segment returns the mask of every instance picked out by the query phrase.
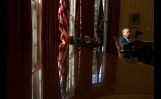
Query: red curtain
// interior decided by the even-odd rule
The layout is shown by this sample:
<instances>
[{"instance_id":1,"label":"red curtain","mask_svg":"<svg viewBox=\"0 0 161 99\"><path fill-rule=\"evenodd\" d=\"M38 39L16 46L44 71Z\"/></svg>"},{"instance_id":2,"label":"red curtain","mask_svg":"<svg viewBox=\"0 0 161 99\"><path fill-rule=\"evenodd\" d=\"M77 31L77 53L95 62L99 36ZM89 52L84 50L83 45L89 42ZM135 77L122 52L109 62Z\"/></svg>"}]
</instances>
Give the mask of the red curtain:
<instances>
[{"instance_id":1,"label":"red curtain","mask_svg":"<svg viewBox=\"0 0 161 99\"><path fill-rule=\"evenodd\" d=\"M107 28L106 43L106 52L112 54L117 55L117 52L115 44L113 38L113 36L118 36L119 34L119 26L120 10L120 0L108 0L108 21L107 25L108 23Z\"/></svg>"},{"instance_id":2,"label":"red curtain","mask_svg":"<svg viewBox=\"0 0 161 99\"><path fill-rule=\"evenodd\" d=\"M92 0L82 0L82 25L83 23L82 28L82 36L88 35L86 36L94 37L94 2L96 1Z\"/></svg>"},{"instance_id":3,"label":"red curtain","mask_svg":"<svg viewBox=\"0 0 161 99\"><path fill-rule=\"evenodd\" d=\"M59 0L42 0L42 41L55 42L61 42L60 38L60 34L58 20L58 12L59 4Z\"/></svg>"},{"instance_id":4,"label":"red curtain","mask_svg":"<svg viewBox=\"0 0 161 99\"><path fill-rule=\"evenodd\" d=\"M7 0L7 99L32 99L32 89L31 85L32 69L32 29L31 10L31 0Z\"/></svg>"},{"instance_id":5,"label":"red curtain","mask_svg":"<svg viewBox=\"0 0 161 99\"><path fill-rule=\"evenodd\" d=\"M75 23L75 36L77 37L81 37L82 31L82 24L81 20L82 16L79 15L83 15L79 13L82 11L81 8L82 4L81 6L80 1L83 1L81 0L76 0L76 10Z\"/></svg>"},{"instance_id":6,"label":"red curtain","mask_svg":"<svg viewBox=\"0 0 161 99\"><path fill-rule=\"evenodd\" d=\"M42 77L43 81L42 86L43 86L42 91L43 95L43 99L59 99L61 98L60 87L59 77L58 70L58 64L57 60L58 52L58 48L59 44L57 44L57 42L61 42L60 37L59 25L58 16L59 0L42 0Z\"/></svg>"},{"instance_id":7,"label":"red curtain","mask_svg":"<svg viewBox=\"0 0 161 99\"><path fill-rule=\"evenodd\" d=\"M81 37L87 36L94 37L94 2L96 1L92 0L77 0L76 3L76 23L75 21L76 25L76 36Z\"/></svg>"},{"instance_id":8,"label":"red curtain","mask_svg":"<svg viewBox=\"0 0 161 99\"><path fill-rule=\"evenodd\" d=\"M42 89L43 97L41 98L46 99L61 99L60 80L59 82L58 64L57 60L58 54L58 50L59 52L58 48L59 44L54 42L42 42L42 82L43 80L42 84L43 88Z\"/></svg>"}]
</instances>

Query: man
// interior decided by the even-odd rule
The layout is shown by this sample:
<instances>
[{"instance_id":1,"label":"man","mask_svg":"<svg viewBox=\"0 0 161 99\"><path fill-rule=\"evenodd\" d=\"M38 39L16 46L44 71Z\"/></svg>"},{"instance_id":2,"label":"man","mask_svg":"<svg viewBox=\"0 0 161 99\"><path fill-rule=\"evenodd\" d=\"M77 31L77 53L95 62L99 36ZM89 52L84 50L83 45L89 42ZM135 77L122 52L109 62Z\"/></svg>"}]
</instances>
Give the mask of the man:
<instances>
[{"instance_id":1,"label":"man","mask_svg":"<svg viewBox=\"0 0 161 99\"><path fill-rule=\"evenodd\" d=\"M122 35L124 36L119 37L118 42L122 50L125 50L129 49L131 51L129 52L130 54L129 56L128 52L121 53L121 57L126 58L130 58L130 55L134 57L138 57L138 61L148 64L151 64L151 62L153 55L153 50L151 46L149 45L143 46L139 48L135 48L134 46L134 42L135 42L137 36L143 33L141 32L135 32L135 34L134 38L130 39L129 40L129 35L130 33L128 28L124 28L122 31Z\"/></svg>"}]
</instances>

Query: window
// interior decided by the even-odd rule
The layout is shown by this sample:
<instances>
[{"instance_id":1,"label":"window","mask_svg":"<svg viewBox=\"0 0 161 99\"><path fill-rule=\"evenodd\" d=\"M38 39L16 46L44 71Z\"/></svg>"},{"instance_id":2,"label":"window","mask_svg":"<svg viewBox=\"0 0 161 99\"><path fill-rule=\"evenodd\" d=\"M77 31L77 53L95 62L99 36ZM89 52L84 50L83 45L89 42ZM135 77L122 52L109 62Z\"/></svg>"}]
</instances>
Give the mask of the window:
<instances>
[{"instance_id":1,"label":"window","mask_svg":"<svg viewBox=\"0 0 161 99\"><path fill-rule=\"evenodd\" d=\"M36 70L37 66L37 15L36 2L32 0L31 3L31 8L32 12L31 10L32 16L32 71L34 72Z\"/></svg>"}]
</instances>

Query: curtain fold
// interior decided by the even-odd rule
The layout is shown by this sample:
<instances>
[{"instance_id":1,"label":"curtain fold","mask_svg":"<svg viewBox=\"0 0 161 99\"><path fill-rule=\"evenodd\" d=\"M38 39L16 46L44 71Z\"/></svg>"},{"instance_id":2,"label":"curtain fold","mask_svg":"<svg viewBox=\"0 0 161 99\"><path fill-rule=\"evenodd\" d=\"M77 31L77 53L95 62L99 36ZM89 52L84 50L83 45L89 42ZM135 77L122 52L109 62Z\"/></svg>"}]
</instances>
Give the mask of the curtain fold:
<instances>
[{"instance_id":1,"label":"curtain fold","mask_svg":"<svg viewBox=\"0 0 161 99\"><path fill-rule=\"evenodd\" d=\"M79 15L82 15L80 14L81 8L80 1L82 0L76 0L76 10L75 23L75 36L77 37L81 37L82 31L81 32L82 25L79 23L82 23L80 18L83 18Z\"/></svg>"},{"instance_id":2,"label":"curtain fold","mask_svg":"<svg viewBox=\"0 0 161 99\"><path fill-rule=\"evenodd\" d=\"M117 50L115 46L114 39L113 41L113 36L118 36L119 34L119 27L120 11L120 0L108 0L108 21L107 25L108 23L107 28L106 43L106 52L112 54L117 55Z\"/></svg>"},{"instance_id":3,"label":"curtain fold","mask_svg":"<svg viewBox=\"0 0 161 99\"><path fill-rule=\"evenodd\" d=\"M76 13L75 28L76 26L75 31L76 29L75 34L76 36L81 37L87 36L94 37L94 2L96 1L92 0L88 0L90 1L84 0L77 0L76 3Z\"/></svg>"},{"instance_id":4,"label":"curtain fold","mask_svg":"<svg viewBox=\"0 0 161 99\"><path fill-rule=\"evenodd\" d=\"M61 42L60 38L59 23L58 16L59 0L42 0L42 80L43 78L42 87L43 87L42 90L43 95L42 98L45 99L61 99L61 94L59 78L58 69L58 64L57 60L58 52L58 46L60 45L56 43L60 42L59 43Z\"/></svg>"},{"instance_id":5,"label":"curtain fold","mask_svg":"<svg viewBox=\"0 0 161 99\"><path fill-rule=\"evenodd\" d=\"M82 25L83 23L82 28L82 36L87 36L94 37L94 4L95 0L82 0L82 10L80 14L82 14Z\"/></svg>"},{"instance_id":6,"label":"curtain fold","mask_svg":"<svg viewBox=\"0 0 161 99\"><path fill-rule=\"evenodd\" d=\"M58 20L58 12L59 4L59 0L42 0L42 35L41 33L42 37L42 41L53 42L61 42L60 38L60 34Z\"/></svg>"},{"instance_id":7,"label":"curtain fold","mask_svg":"<svg viewBox=\"0 0 161 99\"><path fill-rule=\"evenodd\" d=\"M32 99L32 89L31 85L32 69L32 29L31 10L31 0L27 0L23 1L19 0L8 0L7 3L7 99Z\"/></svg>"},{"instance_id":8,"label":"curtain fold","mask_svg":"<svg viewBox=\"0 0 161 99\"><path fill-rule=\"evenodd\" d=\"M43 95L42 98L45 99L61 99L60 80L59 82L58 64L57 60L58 54L59 49L58 51L59 44L54 42L55 43L51 42L42 42L42 82L43 80L42 85L42 91ZM46 44L47 43L49 44Z\"/></svg>"}]
</instances>

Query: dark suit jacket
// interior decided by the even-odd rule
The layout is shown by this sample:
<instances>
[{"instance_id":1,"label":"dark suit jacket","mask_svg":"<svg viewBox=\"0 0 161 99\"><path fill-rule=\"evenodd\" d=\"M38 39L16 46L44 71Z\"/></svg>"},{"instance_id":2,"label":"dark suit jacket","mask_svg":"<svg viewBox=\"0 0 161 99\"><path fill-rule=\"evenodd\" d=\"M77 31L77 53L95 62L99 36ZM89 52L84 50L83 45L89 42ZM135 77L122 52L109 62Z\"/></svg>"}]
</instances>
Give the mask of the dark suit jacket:
<instances>
[{"instance_id":1,"label":"dark suit jacket","mask_svg":"<svg viewBox=\"0 0 161 99\"><path fill-rule=\"evenodd\" d=\"M129 43L122 35L120 38L119 36L118 42L122 50L131 49L132 47L133 45L134 47L134 43L132 42ZM121 57L128 58L129 58L131 57L127 54L129 53L121 53Z\"/></svg>"}]
</instances>

